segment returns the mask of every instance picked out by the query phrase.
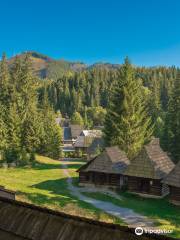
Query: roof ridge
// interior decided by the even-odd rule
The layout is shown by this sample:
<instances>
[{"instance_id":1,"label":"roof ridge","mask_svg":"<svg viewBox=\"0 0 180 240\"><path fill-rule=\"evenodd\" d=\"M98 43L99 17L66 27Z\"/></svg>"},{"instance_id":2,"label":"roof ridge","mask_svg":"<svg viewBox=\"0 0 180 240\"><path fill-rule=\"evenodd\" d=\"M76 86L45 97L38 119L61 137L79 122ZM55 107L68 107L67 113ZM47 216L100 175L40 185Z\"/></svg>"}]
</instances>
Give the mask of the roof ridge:
<instances>
[{"instance_id":1,"label":"roof ridge","mask_svg":"<svg viewBox=\"0 0 180 240\"><path fill-rule=\"evenodd\" d=\"M99 155L96 156L90 160L85 164L80 167L80 168L75 171L78 172L81 170L82 170L90 165Z\"/></svg>"},{"instance_id":2,"label":"roof ridge","mask_svg":"<svg viewBox=\"0 0 180 240\"><path fill-rule=\"evenodd\" d=\"M146 147L148 146L145 145L144 147L146 148L146 154L147 152L148 159L153 169L153 176L156 177L155 171L156 169L156 165L157 165L155 161L154 162L152 158L150 157L152 156L149 156L148 152L147 151L148 151Z\"/></svg>"},{"instance_id":3,"label":"roof ridge","mask_svg":"<svg viewBox=\"0 0 180 240\"><path fill-rule=\"evenodd\" d=\"M163 180L163 182L169 185L173 186L180 187L180 160L169 173Z\"/></svg>"}]
</instances>

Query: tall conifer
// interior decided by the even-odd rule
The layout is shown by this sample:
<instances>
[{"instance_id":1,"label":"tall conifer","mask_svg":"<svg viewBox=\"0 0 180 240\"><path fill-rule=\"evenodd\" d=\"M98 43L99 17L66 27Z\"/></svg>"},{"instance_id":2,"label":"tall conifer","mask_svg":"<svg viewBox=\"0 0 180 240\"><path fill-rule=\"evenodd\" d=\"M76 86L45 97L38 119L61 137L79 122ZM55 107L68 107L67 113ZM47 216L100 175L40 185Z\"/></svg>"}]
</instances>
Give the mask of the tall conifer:
<instances>
[{"instance_id":1,"label":"tall conifer","mask_svg":"<svg viewBox=\"0 0 180 240\"><path fill-rule=\"evenodd\" d=\"M9 102L9 74L7 61L6 56L7 55L3 54L2 59L0 63L0 101L2 104L7 106L7 105Z\"/></svg>"},{"instance_id":2,"label":"tall conifer","mask_svg":"<svg viewBox=\"0 0 180 240\"><path fill-rule=\"evenodd\" d=\"M180 71L178 71L176 79L174 85L171 97L170 98L168 106L168 111L164 136L166 136L168 139L168 150L173 153L172 154L175 160L179 160L180 158Z\"/></svg>"},{"instance_id":3,"label":"tall conifer","mask_svg":"<svg viewBox=\"0 0 180 240\"><path fill-rule=\"evenodd\" d=\"M145 107L145 103L142 97L142 85L140 81L135 78L134 70L128 59L126 59L124 64L120 70L120 76L116 86L113 91L111 99L110 106L108 110L105 122L105 130L104 128L105 138L106 142L111 145L119 145L120 148L126 152L130 158L134 157L141 148L144 143L149 139L153 132L151 126L150 128L151 121L147 114Z\"/></svg>"},{"instance_id":4,"label":"tall conifer","mask_svg":"<svg viewBox=\"0 0 180 240\"><path fill-rule=\"evenodd\" d=\"M41 139L39 150L41 154L42 153L50 157L57 159L61 156L62 148L61 150L62 140L62 131L59 125L56 124L55 119L55 114L49 103L47 92L46 88L45 87L44 92L41 114L42 124L42 130L40 135Z\"/></svg>"}]
</instances>

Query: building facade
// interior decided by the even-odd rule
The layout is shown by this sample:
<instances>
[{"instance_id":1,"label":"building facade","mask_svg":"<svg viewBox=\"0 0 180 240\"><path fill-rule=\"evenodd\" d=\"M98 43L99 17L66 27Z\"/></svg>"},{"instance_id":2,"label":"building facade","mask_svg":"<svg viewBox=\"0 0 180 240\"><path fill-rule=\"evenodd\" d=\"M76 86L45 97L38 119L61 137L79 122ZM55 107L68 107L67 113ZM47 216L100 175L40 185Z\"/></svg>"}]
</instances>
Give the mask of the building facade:
<instances>
[{"instance_id":1,"label":"building facade","mask_svg":"<svg viewBox=\"0 0 180 240\"><path fill-rule=\"evenodd\" d=\"M149 144L145 145L137 156L133 159L128 167L125 172L125 174L128 178L128 190L131 192L137 193L141 195L155 197L163 197L169 193L169 189L166 183L162 183L162 179L169 174L169 172L173 169L174 165L168 156L161 148L159 143L159 139L154 138Z\"/></svg>"},{"instance_id":2,"label":"building facade","mask_svg":"<svg viewBox=\"0 0 180 240\"><path fill-rule=\"evenodd\" d=\"M116 146L107 148L100 154L81 167L78 171L79 173L79 184L82 186L98 186L111 188L120 189L126 184L126 178L123 174L125 170L129 164L129 161L125 153L122 151Z\"/></svg>"},{"instance_id":3,"label":"building facade","mask_svg":"<svg viewBox=\"0 0 180 240\"><path fill-rule=\"evenodd\" d=\"M169 174L163 181L164 183L168 185L170 190L170 194L169 198L170 202L176 205L179 205L180 207L180 161L179 161L172 171Z\"/></svg>"}]
</instances>

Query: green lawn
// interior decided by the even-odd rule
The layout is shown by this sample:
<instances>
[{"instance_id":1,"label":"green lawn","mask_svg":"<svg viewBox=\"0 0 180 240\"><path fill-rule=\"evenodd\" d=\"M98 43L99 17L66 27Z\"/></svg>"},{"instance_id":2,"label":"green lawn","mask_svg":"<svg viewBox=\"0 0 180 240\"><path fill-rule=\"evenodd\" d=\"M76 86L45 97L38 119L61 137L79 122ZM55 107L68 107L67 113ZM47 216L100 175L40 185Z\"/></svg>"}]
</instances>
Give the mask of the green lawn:
<instances>
[{"instance_id":1,"label":"green lawn","mask_svg":"<svg viewBox=\"0 0 180 240\"><path fill-rule=\"evenodd\" d=\"M155 225L162 229L169 229L173 230L173 232L171 236L178 238L180 238L180 208L173 205L169 203L167 198L163 199L154 199L144 198L133 194L127 193L121 193L122 200L119 200L114 198L110 196L105 195L101 193L83 193L86 195L92 198L93 198L105 201L111 202L122 207L126 207L132 209L138 213L142 214L149 217L150 218L155 221Z\"/></svg>"},{"instance_id":2,"label":"green lawn","mask_svg":"<svg viewBox=\"0 0 180 240\"><path fill-rule=\"evenodd\" d=\"M84 216L98 220L116 223L122 222L118 219L105 213L89 204L79 200L75 197L71 195L67 188L66 176L64 176L62 167L59 161L56 161L46 157L37 156L37 162L31 167L23 167L4 169L0 168L0 185L2 185L9 189L17 191L17 200L23 201L65 212L74 215ZM75 160L74 162L68 164L69 171L74 179L77 179L77 174L75 170L80 167L83 161Z\"/></svg>"},{"instance_id":3,"label":"green lawn","mask_svg":"<svg viewBox=\"0 0 180 240\"><path fill-rule=\"evenodd\" d=\"M17 191L17 200L24 201L62 211L75 215L84 216L98 220L122 224L122 221L110 215L105 213L89 204L79 200L75 197L71 195L67 187L67 179L63 172L63 168L59 161L56 161L46 157L37 156L37 162L31 167L22 167L6 169L0 168L0 185L4 185L6 188ZM180 209L168 203L168 199L146 199L132 194L126 193L121 193L122 200L119 200L101 193L83 193L90 197L105 201L109 201L117 205L135 210L137 212L149 217L155 221L155 224L161 228L168 229L173 229L174 231L172 236L180 238ZM73 179L73 183L77 186L77 175L76 171L84 162L79 160L75 160L67 163L69 172Z\"/></svg>"}]
</instances>

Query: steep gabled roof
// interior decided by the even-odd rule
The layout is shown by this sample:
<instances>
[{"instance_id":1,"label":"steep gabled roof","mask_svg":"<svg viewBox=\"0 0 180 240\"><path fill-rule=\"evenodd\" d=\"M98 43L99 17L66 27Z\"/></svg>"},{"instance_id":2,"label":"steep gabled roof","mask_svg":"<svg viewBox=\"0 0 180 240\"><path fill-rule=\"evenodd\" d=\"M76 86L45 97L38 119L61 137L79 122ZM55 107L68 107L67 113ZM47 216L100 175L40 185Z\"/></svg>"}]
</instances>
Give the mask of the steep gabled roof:
<instances>
[{"instance_id":1,"label":"steep gabled roof","mask_svg":"<svg viewBox=\"0 0 180 240\"><path fill-rule=\"evenodd\" d=\"M113 173L117 173L122 174L127 167L129 163L129 161L125 153L115 146L116 147L109 147L105 149L102 153L93 159L85 165L81 167L78 171L86 171L84 172L93 171L100 172Z\"/></svg>"},{"instance_id":2,"label":"steep gabled roof","mask_svg":"<svg viewBox=\"0 0 180 240\"><path fill-rule=\"evenodd\" d=\"M104 144L103 138L97 138L93 139L92 143L90 145L87 150L87 153L90 154L95 154L96 153L96 149L98 148L102 148Z\"/></svg>"},{"instance_id":3,"label":"steep gabled roof","mask_svg":"<svg viewBox=\"0 0 180 240\"><path fill-rule=\"evenodd\" d=\"M107 153L108 156L113 163L120 162L118 161L123 160L123 162L128 162L129 164L129 160L128 160L126 155L124 151L120 150L118 146L114 146L112 147L106 147L106 149L105 149Z\"/></svg>"},{"instance_id":4,"label":"steep gabled roof","mask_svg":"<svg viewBox=\"0 0 180 240\"><path fill-rule=\"evenodd\" d=\"M76 142L75 142L74 146L77 147L81 148L86 147L86 148L91 146L91 145L95 139L99 139L96 141L97 143L97 141L102 142L102 131L100 130L83 130L77 138ZM94 142L94 146L96 145Z\"/></svg>"},{"instance_id":5,"label":"steep gabled roof","mask_svg":"<svg viewBox=\"0 0 180 240\"><path fill-rule=\"evenodd\" d=\"M163 181L165 183L171 186L179 187L180 189L180 160L175 167L173 169L167 176Z\"/></svg>"},{"instance_id":6,"label":"steep gabled roof","mask_svg":"<svg viewBox=\"0 0 180 240\"><path fill-rule=\"evenodd\" d=\"M95 137L99 138L102 137L102 131L100 130L95 129L93 130L83 130L80 135L83 136L94 137L95 139Z\"/></svg>"},{"instance_id":7,"label":"steep gabled roof","mask_svg":"<svg viewBox=\"0 0 180 240\"><path fill-rule=\"evenodd\" d=\"M95 148L98 143L102 145L102 131L100 130L83 130L80 135L79 137L78 135L76 142L75 141L74 147L84 148L85 147L87 148L91 146L93 143L94 141L94 146ZM92 147L93 149L93 146Z\"/></svg>"},{"instance_id":8,"label":"steep gabled roof","mask_svg":"<svg viewBox=\"0 0 180 240\"><path fill-rule=\"evenodd\" d=\"M134 229L123 226L107 223L100 222L89 219L84 218L70 215L45 208L39 207L29 204L11 200L0 198L0 239L5 240L78 240L93 240L91 239L100 240L122 240L126 239L137 240L153 240L157 239L168 240L173 239L165 236L155 236L151 234L143 234L141 237L134 234Z\"/></svg>"},{"instance_id":9,"label":"steep gabled roof","mask_svg":"<svg viewBox=\"0 0 180 240\"><path fill-rule=\"evenodd\" d=\"M157 179L161 179L165 177L173 168L174 164L170 159L167 154L161 148L159 143L159 139L154 138L149 144L145 145L139 154L132 160L130 165L128 167L125 172L125 175L137 177L148 178Z\"/></svg>"},{"instance_id":10,"label":"steep gabled roof","mask_svg":"<svg viewBox=\"0 0 180 240\"><path fill-rule=\"evenodd\" d=\"M78 136L76 141L74 145L74 147L82 148L86 147L86 148L90 146L93 140L93 138L92 137Z\"/></svg>"},{"instance_id":11,"label":"steep gabled roof","mask_svg":"<svg viewBox=\"0 0 180 240\"><path fill-rule=\"evenodd\" d=\"M81 133L83 129L83 126L79 125L72 124L70 125L71 131L71 137L73 138L77 138Z\"/></svg>"}]
</instances>

